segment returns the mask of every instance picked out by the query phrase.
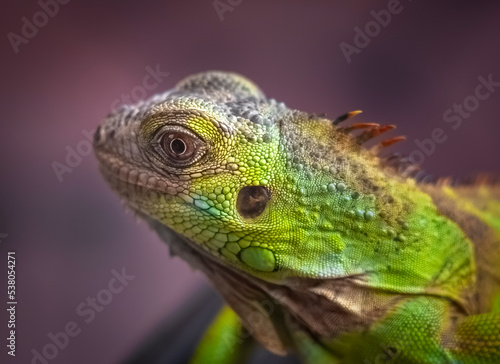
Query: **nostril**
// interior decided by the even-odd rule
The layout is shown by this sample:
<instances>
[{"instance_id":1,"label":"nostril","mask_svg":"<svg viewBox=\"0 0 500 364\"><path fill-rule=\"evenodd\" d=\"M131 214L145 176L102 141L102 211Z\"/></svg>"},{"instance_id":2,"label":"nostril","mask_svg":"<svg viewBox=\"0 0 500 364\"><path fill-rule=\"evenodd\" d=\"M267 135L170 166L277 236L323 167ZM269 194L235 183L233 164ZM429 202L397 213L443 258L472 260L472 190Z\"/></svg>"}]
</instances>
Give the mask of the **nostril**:
<instances>
[{"instance_id":1,"label":"nostril","mask_svg":"<svg viewBox=\"0 0 500 364\"><path fill-rule=\"evenodd\" d=\"M264 210L266 206L270 199L271 195L270 191L266 188L262 186L246 186L239 191L236 206L238 211L242 217L247 218L254 218L260 215Z\"/></svg>"}]
</instances>

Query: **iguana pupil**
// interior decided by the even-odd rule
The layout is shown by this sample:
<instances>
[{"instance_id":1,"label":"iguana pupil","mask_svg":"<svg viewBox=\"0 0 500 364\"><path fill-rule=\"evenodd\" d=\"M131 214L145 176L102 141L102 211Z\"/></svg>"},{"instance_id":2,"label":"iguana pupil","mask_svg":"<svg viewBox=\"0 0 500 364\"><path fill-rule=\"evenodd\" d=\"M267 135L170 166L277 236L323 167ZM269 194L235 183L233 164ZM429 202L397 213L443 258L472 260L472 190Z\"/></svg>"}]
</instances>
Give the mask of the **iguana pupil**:
<instances>
[{"instance_id":1,"label":"iguana pupil","mask_svg":"<svg viewBox=\"0 0 500 364\"><path fill-rule=\"evenodd\" d=\"M170 147L174 153L181 155L186 152L186 146L184 142L180 139L175 139L171 141L170 146Z\"/></svg>"},{"instance_id":2,"label":"iguana pupil","mask_svg":"<svg viewBox=\"0 0 500 364\"><path fill-rule=\"evenodd\" d=\"M196 150L196 143L190 135L184 133L178 132L172 132L165 135L162 143L162 147L167 155L175 161L179 162L183 162L188 160L195 154Z\"/></svg>"}]
</instances>

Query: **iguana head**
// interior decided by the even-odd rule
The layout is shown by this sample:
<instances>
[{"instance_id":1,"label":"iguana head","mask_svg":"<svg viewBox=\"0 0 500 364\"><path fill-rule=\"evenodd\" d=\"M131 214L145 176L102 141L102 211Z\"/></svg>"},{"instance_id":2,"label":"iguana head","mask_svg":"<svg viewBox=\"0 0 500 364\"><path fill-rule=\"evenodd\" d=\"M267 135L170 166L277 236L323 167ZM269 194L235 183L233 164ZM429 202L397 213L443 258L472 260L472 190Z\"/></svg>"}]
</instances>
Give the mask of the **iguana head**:
<instances>
[{"instance_id":1,"label":"iguana head","mask_svg":"<svg viewBox=\"0 0 500 364\"><path fill-rule=\"evenodd\" d=\"M418 285L429 280L442 263L429 260L429 271L416 270L414 245L425 238L424 226L445 225L437 220L421 219L433 205L428 197L418 193L413 183L389 174L378 157L360 146L358 141L330 120L287 108L284 104L268 98L250 81L234 73L208 72L186 78L173 89L137 105L124 107L104 120L95 135L95 147L102 171L109 182L131 208L150 219L160 222L182 237L186 244L213 260L269 282L279 282L289 277L329 278L373 275L370 285L381 285L385 272L399 278L383 285L392 287ZM370 124L359 124L369 128L357 138L366 139L382 130ZM427 245L419 247L423 254L431 251Z\"/></svg>"},{"instance_id":2,"label":"iguana head","mask_svg":"<svg viewBox=\"0 0 500 364\"><path fill-rule=\"evenodd\" d=\"M136 105L123 107L106 118L95 133L95 149L102 173L128 206L148 222L169 245L172 251L206 274L256 338L271 351L283 354L291 344L285 331L295 331L299 326L316 337L330 338L354 328L363 330L406 294L431 294L459 300L464 285L470 283L473 270L471 246L460 229L438 213L429 195L420 191L414 180L401 177L386 167L380 158L360 146L365 141L393 127L364 123L347 126L339 125L351 113L333 121L291 109L265 96L253 83L235 73L209 72L187 77L173 89ZM270 315L271 300L286 308L286 316ZM354 137L348 133L361 127L361 133Z\"/></svg>"}]
</instances>

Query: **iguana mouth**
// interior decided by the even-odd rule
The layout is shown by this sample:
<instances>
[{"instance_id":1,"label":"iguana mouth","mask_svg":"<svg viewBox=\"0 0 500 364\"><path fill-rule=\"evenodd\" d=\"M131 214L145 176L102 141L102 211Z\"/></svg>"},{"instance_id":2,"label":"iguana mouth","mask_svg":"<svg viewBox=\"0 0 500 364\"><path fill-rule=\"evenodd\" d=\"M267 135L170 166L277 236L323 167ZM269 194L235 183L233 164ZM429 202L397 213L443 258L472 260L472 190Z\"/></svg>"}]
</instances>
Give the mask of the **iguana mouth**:
<instances>
[{"instance_id":1,"label":"iguana mouth","mask_svg":"<svg viewBox=\"0 0 500 364\"><path fill-rule=\"evenodd\" d=\"M133 191L137 193L140 189L143 193L150 191L161 193L167 198L178 194L178 189L180 185L184 186L188 183L180 180L175 184L169 182L168 178L161 176L156 172L147 169L138 165L131 166L123 161L121 156L105 150L96 149L96 156L99 162L99 170L108 183L116 189L119 185L121 188L116 191L122 194L128 190L127 196Z\"/></svg>"}]
</instances>

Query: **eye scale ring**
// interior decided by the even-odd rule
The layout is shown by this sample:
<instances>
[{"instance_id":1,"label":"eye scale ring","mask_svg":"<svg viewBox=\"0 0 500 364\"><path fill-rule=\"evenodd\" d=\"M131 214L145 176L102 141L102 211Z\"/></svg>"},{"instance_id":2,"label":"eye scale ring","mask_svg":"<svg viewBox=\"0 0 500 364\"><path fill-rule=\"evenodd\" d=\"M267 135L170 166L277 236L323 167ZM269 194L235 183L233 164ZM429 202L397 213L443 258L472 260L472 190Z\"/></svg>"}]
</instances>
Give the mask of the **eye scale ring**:
<instances>
[{"instance_id":1,"label":"eye scale ring","mask_svg":"<svg viewBox=\"0 0 500 364\"><path fill-rule=\"evenodd\" d=\"M162 131L158 138L159 142L160 152L166 159L167 163L172 164L170 165L181 167L189 165L199 159L204 152L204 143L195 135L187 130L182 130L184 129L176 127L174 128L169 128Z\"/></svg>"}]
</instances>

